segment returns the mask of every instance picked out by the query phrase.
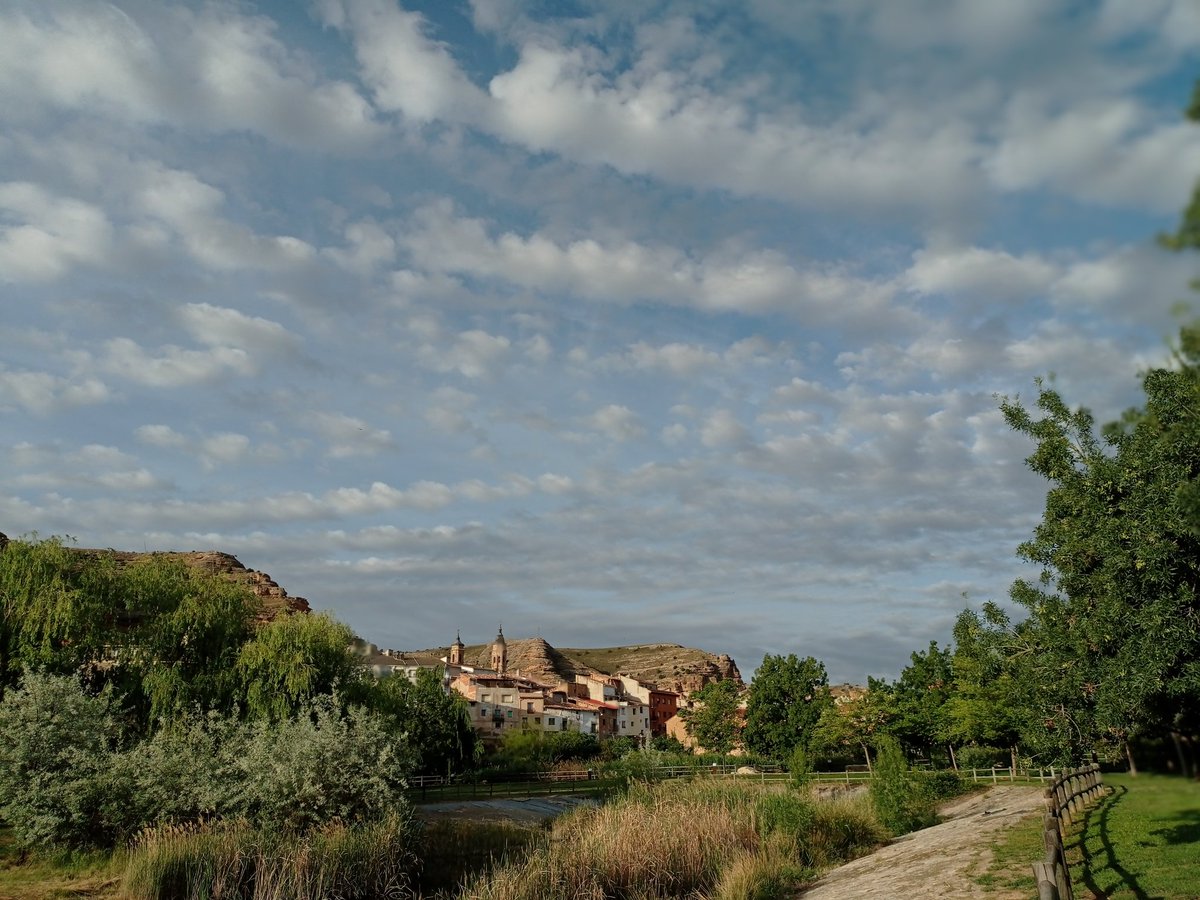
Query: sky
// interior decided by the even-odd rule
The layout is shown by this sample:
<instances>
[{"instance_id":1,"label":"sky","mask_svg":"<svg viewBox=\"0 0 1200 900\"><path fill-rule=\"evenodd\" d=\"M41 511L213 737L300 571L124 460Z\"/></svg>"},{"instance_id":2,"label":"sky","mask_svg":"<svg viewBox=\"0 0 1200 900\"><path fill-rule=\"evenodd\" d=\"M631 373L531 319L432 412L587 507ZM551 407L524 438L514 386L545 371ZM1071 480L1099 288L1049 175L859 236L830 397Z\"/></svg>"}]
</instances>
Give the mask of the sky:
<instances>
[{"instance_id":1,"label":"sky","mask_svg":"<svg viewBox=\"0 0 1200 900\"><path fill-rule=\"evenodd\" d=\"M1032 398L1038 376L1105 421L1140 400L1138 373L1164 361L1199 261L1158 249L1154 235L1173 226L1200 171L1200 130L1181 116L1200 68L1200 5L1191 0L616 0L577 2L340 0L195 3L5 0L0 22L0 530L126 550L215 549L233 554L382 647L416 649L492 639L541 636L559 648L677 642L733 656L747 677L767 653L818 657L834 682L897 676L912 651L948 641L958 612L1005 599L1013 579L1031 574L1014 552L1039 520L1047 487L1023 465L1032 445L1003 424L998 397Z\"/></svg>"}]
</instances>

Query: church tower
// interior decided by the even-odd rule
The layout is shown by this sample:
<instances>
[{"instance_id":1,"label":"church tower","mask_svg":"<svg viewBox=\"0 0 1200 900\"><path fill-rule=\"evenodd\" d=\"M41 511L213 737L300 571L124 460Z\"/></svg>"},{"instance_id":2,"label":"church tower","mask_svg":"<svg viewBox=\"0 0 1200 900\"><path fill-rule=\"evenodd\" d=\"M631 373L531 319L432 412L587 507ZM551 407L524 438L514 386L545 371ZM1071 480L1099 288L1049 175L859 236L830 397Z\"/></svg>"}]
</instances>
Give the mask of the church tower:
<instances>
[{"instance_id":1,"label":"church tower","mask_svg":"<svg viewBox=\"0 0 1200 900\"><path fill-rule=\"evenodd\" d=\"M507 667L507 647L501 626L491 649L491 668L498 673L505 674Z\"/></svg>"},{"instance_id":2,"label":"church tower","mask_svg":"<svg viewBox=\"0 0 1200 900\"><path fill-rule=\"evenodd\" d=\"M463 665L463 658L465 646L461 641L460 632L456 632L456 639L450 648L448 661L450 665L457 666Z\"/></svg>"}]
</instances>

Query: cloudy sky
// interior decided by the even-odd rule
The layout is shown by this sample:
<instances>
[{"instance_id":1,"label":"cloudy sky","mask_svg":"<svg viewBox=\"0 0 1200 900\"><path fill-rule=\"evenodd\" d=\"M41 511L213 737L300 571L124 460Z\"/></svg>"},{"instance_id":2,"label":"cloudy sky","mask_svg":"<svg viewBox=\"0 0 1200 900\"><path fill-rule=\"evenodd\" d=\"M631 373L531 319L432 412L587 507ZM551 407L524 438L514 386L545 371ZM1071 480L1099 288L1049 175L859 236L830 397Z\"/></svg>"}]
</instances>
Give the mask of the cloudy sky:
<instances>
[{"instance_id":1,"label":"cloudy sky","mask_svg":"<svg viewBox=\"0 0 1200 900\"><path fill-rule=\"evenodd\" d=\"M73 536L84 547L227 550L383 646L413 649L505 633L579 647L673 640L733 655L747 675L767 652L818 656L836 681L896 674L912 650L946 638L959 609L1004 596L1021 569L1013 552L1039 518L1045 488L1023 468L1029 445L1003 427L996 395L1031 395L1034 377L1053 373L1066 396L1108 418L1138 399L1137 371L1162 360L1197 261L1157 250L1200 171L1200 132L1180 115L1200 66L1200 6L1192 0L601 0L582 2L336 0L167 4L157 0L8 0L0 11L0 531Z\"/></svg>"}]
</instances>

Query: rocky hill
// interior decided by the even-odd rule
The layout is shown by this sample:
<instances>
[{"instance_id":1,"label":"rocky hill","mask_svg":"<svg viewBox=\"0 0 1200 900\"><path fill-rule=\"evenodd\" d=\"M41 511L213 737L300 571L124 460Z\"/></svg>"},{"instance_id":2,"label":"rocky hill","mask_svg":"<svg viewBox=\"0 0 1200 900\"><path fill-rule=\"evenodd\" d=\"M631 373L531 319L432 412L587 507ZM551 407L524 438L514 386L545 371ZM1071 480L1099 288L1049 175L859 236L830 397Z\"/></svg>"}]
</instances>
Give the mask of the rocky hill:
<instances>
[{"instance_id":1,"label":"rocky hill","mask_svg":"<svg viewBox=\"0 0 1200 900\"><path fill-rule=\"evenodd\" d=\"M291 595L264 572L246 568L235 556L217 551L160 551L143 553L108 549L73 548L77 554L96 557L103 556L113 560L119 565L126 565L141 558L150 557L179 560L187 565L210 574L220 575L230 581L248 585L261 602L258 618L266 622L285 610L306 613L311 612L310 604L305 598Z\"/></svg>"},{"instance_id":2,"label":"rocky hill","mask_svg":"<svg viewBox=\"0 0 1200 900\"><path fill-rule=\"evenodd\" d=\"M718 655L672 643L665 643L603 648L555 648L542 638L507 640L508 670L545 682L573 679L576 674L626 674L668 690L690 693L713 681L728 679L742 682L736 663L727 655ZM491 643L466 645L464 659L468 665L484 668L489 667ZM449 647L422 651L440 657L448 655Z\"/></svg>"}]
</instances>

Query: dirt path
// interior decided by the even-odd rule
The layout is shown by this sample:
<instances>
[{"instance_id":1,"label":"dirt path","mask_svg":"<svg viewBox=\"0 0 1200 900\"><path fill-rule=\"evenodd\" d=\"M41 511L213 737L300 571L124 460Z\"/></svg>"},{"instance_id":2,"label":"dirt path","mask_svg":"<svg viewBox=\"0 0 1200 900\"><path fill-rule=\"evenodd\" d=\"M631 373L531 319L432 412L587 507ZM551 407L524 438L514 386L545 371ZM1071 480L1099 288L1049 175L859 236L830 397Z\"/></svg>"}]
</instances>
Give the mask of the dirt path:
<instances>
[{"instance_id":1,"label":"dirt path","mask_svg":"<svg viewBox=\"0 0 1200 900\"><path fill-rule=\"evenodd\" d=\"M833 870L801 895L805 900L859 900L863 898L949 898L953 900L973 900L984 895L990 900L1028 900L1028 895L999 890L985 895L972 877L986 868L995 834L1040 810L1043 806L1042 789L1034 787L1002 787L961 800L943 810L946 822L903 837L872 854Z\"/></svg>"}]
</instances>

